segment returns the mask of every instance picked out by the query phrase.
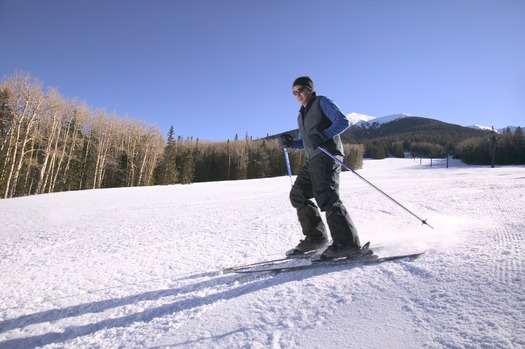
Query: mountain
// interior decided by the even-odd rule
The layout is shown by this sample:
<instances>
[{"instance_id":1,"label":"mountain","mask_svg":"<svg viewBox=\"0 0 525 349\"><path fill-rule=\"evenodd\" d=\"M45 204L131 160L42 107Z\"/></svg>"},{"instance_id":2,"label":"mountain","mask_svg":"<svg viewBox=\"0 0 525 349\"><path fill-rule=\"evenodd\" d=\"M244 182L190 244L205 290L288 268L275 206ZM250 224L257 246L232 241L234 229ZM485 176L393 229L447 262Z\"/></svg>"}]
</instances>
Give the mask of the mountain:
<instances>
[{"instance_id":1,"label":"mountain","mask_svg":"<svg viewBox=\"0 0 525 349\"><path fill-rule=\"evenodd\" d=\"M407 117L413 117L413 115L407 114L396 114L379 117L368 116L363 114L351 113L346 116L350 119L352 125L357 125L363 127L369 127L375 124L379 125L393 121L399 119Z\"/></svg>"},{"instance_id":2,"label":"mountain","mask_svg":"<svg viewBox=\"0 0 525 349\"><path fill-rule=\"evenodd\" d=\"M361 123L365 123L375 119L377 119L377 117L365 115L366 114L361 114L354 112L351 113L346 115L347 117L350 121L351 125L359 124Z\"/></svg>"},{"instance_id":3,"label":"mountain","mask_svg":"<svg viewBox=\"0 0 525 349\"><path fill-rule=\"evenodd\" d=\"M346 115L350 121L351 125L355 125L363 127L370 127L376 124L375 127L379 125L403 118L412 117L417 117L414 115L404 113L389 115L381 117L376 117L358 113L357 112L353 112ZM464 126L466 127L474 129L492 131L493 127L475 124L474 125ZM503 128L495 129L496 133L503 133L509 128L511 132L515 132L518 126L508 126Z\"/></svg>"},{"instance_id":4,"label":"mountain","mask_svg":"<svg viewBox=\"0 0 525 349\"><path fill-rule=\"evenodd\" d=\"M370 139L388 136L394 136L399 133L399 136L404 135L417 136L418 133L425 132L434 134L431 138L439 138L442 132L446 138L448 138L447 133L450 132L463 140L470 137L480 136L480 132L485 132L492 131L492 127L479 125L463 126L444 122L439 120L417 116L405 113L388 115L381 117L372 116L355 112L352 112L346 115L349 120L352 127L343 134L343 140L350 141L358 141L361 139ZM517 126L510 126L505 128L497 129L496 132L503 133L508 129L515 133ZM299 130L296 129L286 132L296 136Z\"/></svg>"},{"instance_id":5,"label":"mountain","mask_svg":"<svg viewBox=\"0 0 525 349\"><path fill-rule=\"evenodd\" d=\"M494 129L495 132L498 133L503 133L507 131L507 129L511 131L513 133L516 131L517 127L518 126L507 126L507 127L496 129ZM493 131L493 128L494 127L491 127L479 125L475 124L477 125L473 125L469 126L468 127L476 129Z\"/></svg>"},{"instance_id":6,"label":"mountain","mask_svg":"<svg viewBox=\"0 0 525 349\"><path fill-rule=\"evenodd\" d=\"M467 126L470 128L483 130L487 130L491 131L493 128L491 127L479 125L476 124L474 125ZM498 130L495 131L499 132Z\"/></svg>"},{"instance_id":7,"label":"mountain","mask_svg":"<svg viewBox=\"0 0 525 349\"><path fill-rule=\"evenodd\" d=\"M491 129L478 127L474 128L447 123L439 120L404 114L395 114L377 118L372 116L356 113L351 113L347 115L353 125L341 135L342 141L346 143L364 145L364 156L368 158L380 159L389 156L403 157L407 153L414 153L430 157L442 157L451 152L455 153L457 145L470 138L490 138ZM298 129L286 132L297 138Z\"/></svg>"},{"instance_id":8,"label":"mountain","mask_svg":"<svg viewBox=\"0 0 525 349\"><path fill-rule=\"evenodd\" d=\"M401 114L397 114L374 119L368 122L357 123L348 130L343 133L342 137L344 141L361 143L364 141L382 140L388 142L404 141L407 142L426 142L438 144L445 146L453 145L468 138L478 136L487 131L446 123L438 120Z\"/></svg>"}]
</instances>

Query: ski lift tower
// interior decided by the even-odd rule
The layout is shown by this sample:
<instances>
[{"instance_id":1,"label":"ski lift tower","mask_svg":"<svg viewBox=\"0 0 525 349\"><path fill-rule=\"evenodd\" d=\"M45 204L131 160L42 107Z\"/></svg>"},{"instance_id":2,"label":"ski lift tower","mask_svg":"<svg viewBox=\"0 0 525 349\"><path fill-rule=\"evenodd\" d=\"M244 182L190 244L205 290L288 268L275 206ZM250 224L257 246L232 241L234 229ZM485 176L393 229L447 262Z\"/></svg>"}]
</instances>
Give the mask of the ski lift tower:
<instances>
[{"instance_id":1,"label":"ski lift tower","mask_svg":"<svg viewBox=\"0 0 525 349\"><path fill-rule=\"evenodd\" d=\"M497 141L496 132L493 126L492 127L492 135L490 139L491 141L491 168L494 168L495 166L495 162L496 144Z\"/></svg>"}]
</instances>

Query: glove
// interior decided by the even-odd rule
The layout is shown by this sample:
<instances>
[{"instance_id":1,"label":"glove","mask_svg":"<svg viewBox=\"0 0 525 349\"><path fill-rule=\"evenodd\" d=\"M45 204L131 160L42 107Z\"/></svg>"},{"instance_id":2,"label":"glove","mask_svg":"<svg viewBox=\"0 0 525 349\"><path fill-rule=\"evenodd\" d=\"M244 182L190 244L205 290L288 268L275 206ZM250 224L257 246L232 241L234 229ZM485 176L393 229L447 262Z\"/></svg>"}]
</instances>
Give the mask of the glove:
<instances>
[{"instance_id":1,"label":"glove","mask_svg":"<svg viewBox=\"0 0 525 349\"><path fill-rule=\"evenodd\" d=\"M293 145L294 141L291 135L289 134L283 134L279 136L278 140L278 144L280 148L291 148Z\"/></svg>"},{"instance_id":2,"label":"glove","mask_svg":"<svg viewBox=\"0 0 525 349\"><path fill-rule=\"evenodd\" d=\"M315 150L328 139L327 138L324 134L320 133L316 133L312 134L308 137L309 142L313 149Z\"/></svg>"}]
</instances>

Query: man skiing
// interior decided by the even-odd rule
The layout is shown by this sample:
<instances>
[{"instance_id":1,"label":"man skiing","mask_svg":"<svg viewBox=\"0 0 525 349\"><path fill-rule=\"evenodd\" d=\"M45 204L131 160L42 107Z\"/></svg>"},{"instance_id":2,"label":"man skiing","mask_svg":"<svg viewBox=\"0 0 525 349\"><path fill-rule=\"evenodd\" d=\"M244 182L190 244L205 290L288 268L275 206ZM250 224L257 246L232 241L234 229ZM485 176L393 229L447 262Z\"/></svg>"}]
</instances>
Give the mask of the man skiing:
<instances>
[{"instance_id":1,"label":"man skiing","mask_svg":"<svg viewBox=\"0 0 525 349\"><path fill-rule=\"evenodd\" d=\"M304 149L307 156L307 162L298 174L290 193L290 200L293 207L297 209L298 218L305 238L288 254L299 254L324 248L328 243L327 232L319 210L326 212L326 219L333 243L325 249L321 256L323 260L351 256L359 253L360 243L357 230L339 196L339 177L341 166L318 148L320 146L341 160L344 154L340 134L346 130L350 125L349 121L336 104L325 96L317 96L313 81L307 76L297 78L294 82L292 91L296 99L301 105L298 118L299 134L299 139L295 140L290 134L282 134L278 140L280 148ZM311 199L315 198L317 205Z\"/></svg>"}]
</instances>

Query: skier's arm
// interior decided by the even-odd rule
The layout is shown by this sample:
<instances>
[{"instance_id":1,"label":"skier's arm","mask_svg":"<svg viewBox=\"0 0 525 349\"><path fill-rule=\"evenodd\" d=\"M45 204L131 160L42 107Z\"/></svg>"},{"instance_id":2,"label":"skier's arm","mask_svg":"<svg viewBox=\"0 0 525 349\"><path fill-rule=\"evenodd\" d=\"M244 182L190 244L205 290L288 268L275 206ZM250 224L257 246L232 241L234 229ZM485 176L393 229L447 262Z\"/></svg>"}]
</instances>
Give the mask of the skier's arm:
<instances>
[{"instance_id":1,"label":"skier's arm","mask_svg":"<svg viewBox=\"0 0 525 349\"><path fill-rule=\"evenodd\" d=\"M323 96L320 101L320 105L321 109L326 116L332 121L332 125L326 129L322 131L327 138L328 139L340 134L350 127L350 122L337 105L331 100Z\"/></svg>"}]
</instances>

